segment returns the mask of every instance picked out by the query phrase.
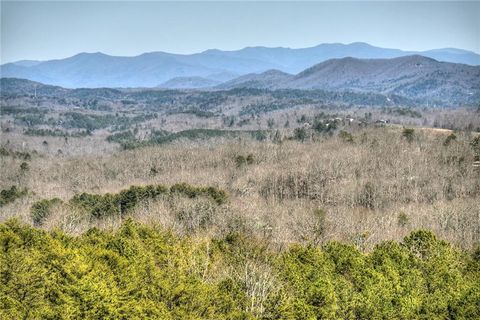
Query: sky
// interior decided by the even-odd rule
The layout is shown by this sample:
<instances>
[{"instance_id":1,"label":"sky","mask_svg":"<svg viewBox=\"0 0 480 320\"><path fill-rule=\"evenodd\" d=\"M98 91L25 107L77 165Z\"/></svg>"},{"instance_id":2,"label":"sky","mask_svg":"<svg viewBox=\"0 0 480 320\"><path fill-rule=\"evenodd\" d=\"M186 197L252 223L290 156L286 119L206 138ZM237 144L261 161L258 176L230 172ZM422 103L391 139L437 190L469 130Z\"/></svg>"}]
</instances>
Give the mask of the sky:
<instances>
[{"instance_id":1,"label":"sky","mask_svg":"<svg viewBox=\"0 0 480 320\"><path fill-rule=\"evenodd\" d=\"M46 2L5 1L1 0L1 63L23 60L46 60L64 58L83 52L101 52L112 55L133 56L146 52L159 51L188 54L215 48L225 50L234 50L249 46L285 47L298 48L315 46L321 43L339 43L366 42L376 46L409 50L424 50L449 47L464 49L480 53L480 2L447 2L443 1L413 2L365 2L361 1L349 2L231 2L146 2L133 1L82 2L68 1Z\"/></svg>"}]
</instances>

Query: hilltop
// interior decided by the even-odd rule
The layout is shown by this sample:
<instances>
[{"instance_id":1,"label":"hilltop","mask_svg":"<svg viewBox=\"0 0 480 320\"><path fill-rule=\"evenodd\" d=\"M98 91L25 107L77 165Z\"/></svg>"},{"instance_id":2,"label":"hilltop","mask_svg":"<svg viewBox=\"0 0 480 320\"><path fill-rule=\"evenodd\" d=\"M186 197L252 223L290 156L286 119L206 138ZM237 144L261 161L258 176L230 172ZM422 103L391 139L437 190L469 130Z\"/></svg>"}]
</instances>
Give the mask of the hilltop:
<instances>
[{"instance_id":1,"label":"hilltop","mask_svg":"<svg viewBox=\"0 0 480 320\"><path fill-rule=\"evenodd\" d=\"M474 103L480 101L480 67L460 64L441 62L425 57L417 55L390 59L362 59L352 58L332 59L313 66L293 76L277 70L272 70L259 74L251 74L234 79L219 86L221 88L294 89L300 89L304 90L319 89L329 91L342 91L365 92L400 95L412 99L422 99L426 101L441 101L449 103Z\"/></svg>"}]
</instances>

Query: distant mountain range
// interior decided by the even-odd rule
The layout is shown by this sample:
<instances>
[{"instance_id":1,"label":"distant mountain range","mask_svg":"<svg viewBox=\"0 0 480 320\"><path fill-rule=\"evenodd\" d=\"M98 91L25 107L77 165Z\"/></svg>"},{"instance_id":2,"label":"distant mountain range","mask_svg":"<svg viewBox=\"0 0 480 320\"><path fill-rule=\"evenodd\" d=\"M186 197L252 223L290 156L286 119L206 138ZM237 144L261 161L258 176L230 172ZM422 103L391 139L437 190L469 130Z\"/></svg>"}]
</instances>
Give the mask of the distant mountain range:
<instances>
[{"instance_id":1,"label":"distant mountain range","mask_svg":"<svg viewBox=\"0 0 480 320\"><path fill-rule=\"evenodd\" d=\"M208 50L201 53L186 55L157 52L147 53L133 57L110 56L102 53L81 53L65 59L42 61L26 60L0 65L0 77L22 78L67 88L90 87L145 87L198 88L211 87L247 74L263 72L274 69L278 71L268 73L271 82L277 82L276 77L286 77L279 72L296 74L316 64L332 59L339 59L347 57L366 59L387 59L413 55L420 55L441 61L471 65L480 65L480 55L473 52L451 48L416 52L375 47L365 43L354 43L350 44L322 44L314 47L301 49L254 47L250 47L234 51Z\"/></svg>"},{"instance_id":2,"label":"distant mountain range","mask_svg":"<svg viewBox=\"0 0 480 320\"><path fill-rule=\"evenodd\" d=\"M402 97L417 104L465 105L480 105L480 66L442 62L429 58L417 55L387 59L365 59L351 58L331 59L310 67L295 75L289 74L275 69L266 71L262 73L250 73L222 83L211 79L199 77L180 77L164 82L158 89L166 88L171 89L199 88L205 86L211 87L203 90L224 90L239 89L272 90L317 90L325 92L366 93L380 94L386 97ZM1 94L31 95L35 92L42 95L55 96L82 96L86 94L106 98L117 96L123 92L138 91L138 89L120 90L109 88L78 89L70 90L57 86L46 85L28 80L12 78L1 78Z\"/></svg>"},{"instance_id":3,"label":"distant mountain range","mask_svg":"<svg viewBox=\"0 0 480 320\"><path fill-rule=\"evenodd\" d=\"M364 59L350 58L332 59L313 66L295 75L290 74L277 70L268 70L262 73L251 73L222 83L210 79L198 77L178 77L168 81L157 87L172 89L199 88L203 86L210 86L207 90L256 89L277 90L281 89L300 90L318 90L329 92L372 93L393 97L402 97L418 104L427 103L457 106L462 105L478 105L480 101L480 66L474 66L444 62L440 62L430 58L416 55L389 59ZM23 79L9 78L1 78L1 94L31 95L35 92L40 95L55 96L59 97L67 95L71 97L87 95L108 98L119 95L122 91L110 88L77 89L69 90L59 86L48 85Z\"/></svg>"}]
</instances>

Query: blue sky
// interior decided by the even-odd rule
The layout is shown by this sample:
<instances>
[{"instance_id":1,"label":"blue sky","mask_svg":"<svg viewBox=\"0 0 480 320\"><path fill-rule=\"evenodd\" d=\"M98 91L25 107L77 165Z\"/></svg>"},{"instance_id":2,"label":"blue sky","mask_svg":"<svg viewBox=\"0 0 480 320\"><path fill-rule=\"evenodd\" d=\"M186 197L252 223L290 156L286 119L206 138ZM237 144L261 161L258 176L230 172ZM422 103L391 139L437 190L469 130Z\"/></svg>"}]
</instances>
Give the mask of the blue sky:
<instances>
[{"instance_id":1,"label":"blue sky","mask_svg":"<svg viewBox=\"0 0 480 320\"><path fill-rule=\"evenodd\" d=\"M193 53L212 48L234 50L249 46L289 47L296 48L313 46L321 43L332 42L350 43L360 41L378 46L408 50L423 50L448 47L466 49L480 53L480 2L364 2L360 1L352 2L186 2L76 2L72 1L52 2L1 1L1 63L25 59L44 60L67 57L82 52L103 52L108 54L130 56L153 51L164 51L178 53Z\"/></svg>"}]
</instances>

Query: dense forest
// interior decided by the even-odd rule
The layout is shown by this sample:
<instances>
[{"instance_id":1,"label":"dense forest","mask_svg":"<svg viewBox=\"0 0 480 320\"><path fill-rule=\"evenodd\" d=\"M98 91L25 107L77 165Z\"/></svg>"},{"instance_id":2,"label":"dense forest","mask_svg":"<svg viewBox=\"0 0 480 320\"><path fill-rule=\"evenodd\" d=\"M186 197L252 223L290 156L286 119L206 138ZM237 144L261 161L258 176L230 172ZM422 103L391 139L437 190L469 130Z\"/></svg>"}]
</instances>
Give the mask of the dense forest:
<instances>
[{"instance_id":1,"label":"dense forest","mask_svg":"<svg viewBox=\"0 0 480 320\"><path fill-rule=\"evenodd\" d=\"M476 319L480 317L480 250L462 251L439 239L431 232L422 230L413 232L401 242L387 241L380 243L369 253L361 253L353 246L336 242L329 242L320 247L296 244L282 250L274 249L262 240L235 231L221 238L179 236L159 226L145 226L127 219L117 231L107 231L94 228L79 236L70 236L59 230L44 231L10 220L0 224L0 319L270 319Z\"/></svg>"}]
</instances>

